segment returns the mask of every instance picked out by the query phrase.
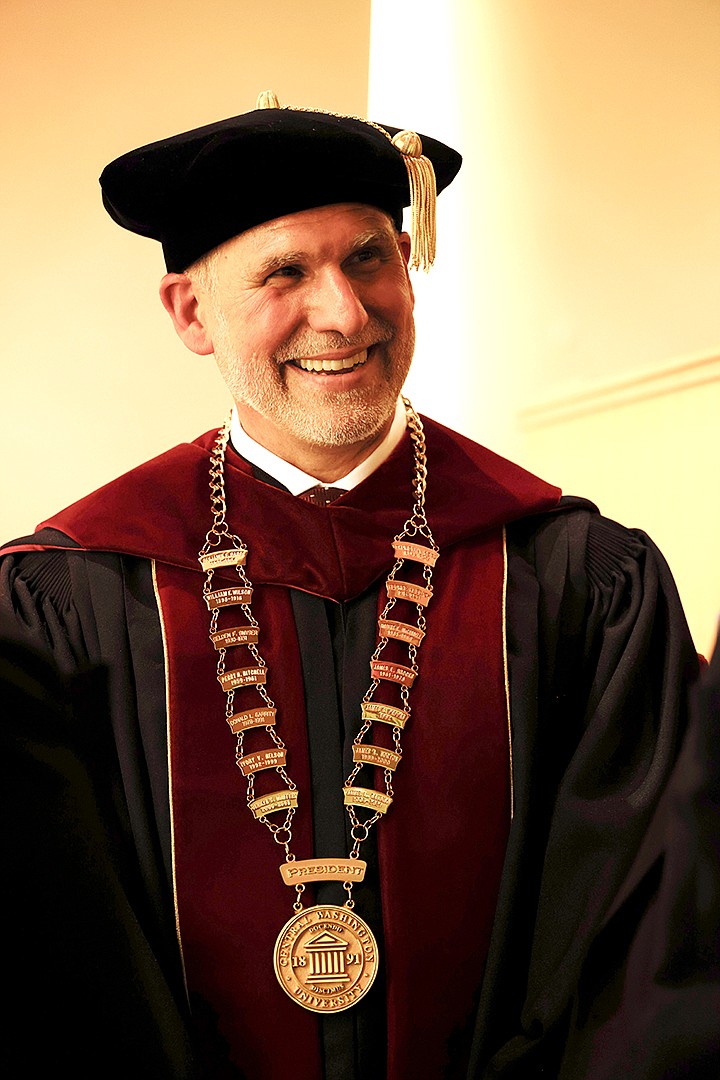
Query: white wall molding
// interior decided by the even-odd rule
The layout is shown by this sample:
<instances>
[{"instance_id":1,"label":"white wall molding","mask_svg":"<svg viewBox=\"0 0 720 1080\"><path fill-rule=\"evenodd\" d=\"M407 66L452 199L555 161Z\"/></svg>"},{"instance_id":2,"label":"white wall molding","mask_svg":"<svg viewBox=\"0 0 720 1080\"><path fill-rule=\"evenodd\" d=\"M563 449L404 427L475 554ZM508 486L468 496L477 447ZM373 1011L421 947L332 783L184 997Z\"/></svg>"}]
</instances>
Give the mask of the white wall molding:
<instances>
[{"instance_id":1,"label":"white wall molding","mask_svg":"<svg viewBox=\"0 0 720 1080\"><path fill-rule=\"evenodd\" d=\"M525 432L630 404L714 382L720 381L720 350L711 354L705 353L679 359L624 377L591 384L581 390L522 407L516 414L519 429Z\"/></svg>"}]
</instances>

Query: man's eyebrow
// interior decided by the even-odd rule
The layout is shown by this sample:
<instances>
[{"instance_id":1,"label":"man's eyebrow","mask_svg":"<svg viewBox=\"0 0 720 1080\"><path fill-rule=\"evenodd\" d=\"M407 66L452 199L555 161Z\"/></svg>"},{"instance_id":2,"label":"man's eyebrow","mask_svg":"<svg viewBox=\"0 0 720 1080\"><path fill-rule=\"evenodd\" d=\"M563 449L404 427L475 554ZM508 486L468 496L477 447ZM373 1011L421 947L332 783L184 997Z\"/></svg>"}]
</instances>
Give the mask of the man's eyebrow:
<instances>
[{"instance_id":1,"label":"man's eyebrow","mask_svg":"<svg viewBox=\"0 0 720 1080\"><path fill-rule=\"evenodd\" d=\"M369 230L356 236L350 246L350 250L356 250L374 243L386 242L395 243L397 234L389 227L382 227Z\"/></svg>"},{"instance_id":2,"label":"man's eyebrow","mask_svg":"<svg viewBox=\"0 0 720 1080\"><path fill-rule=\"evenodd\" d=\"M303 251L280 251L274 254L269 255L259 261L255 269L257 275L263 277L267 276L276 270L282 267L298 263L302 263L308 259L308 253Z\"/></svg>"}]
</instances>

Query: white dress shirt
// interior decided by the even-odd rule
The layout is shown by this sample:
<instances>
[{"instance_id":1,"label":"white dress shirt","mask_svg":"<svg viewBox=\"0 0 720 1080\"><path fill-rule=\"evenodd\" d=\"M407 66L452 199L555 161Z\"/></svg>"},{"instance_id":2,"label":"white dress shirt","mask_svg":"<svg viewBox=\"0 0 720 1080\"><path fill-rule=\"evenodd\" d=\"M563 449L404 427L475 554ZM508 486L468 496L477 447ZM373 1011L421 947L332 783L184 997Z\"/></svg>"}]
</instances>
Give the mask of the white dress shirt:
<instances>
[{"instance_id":1,"label":"white dress shirt","mask_svg":"<svg viewBox=\"0 0 720 1080\"><path fill-rule=\"evenodd\" d=\"M327 484L308 474L278 456L251 438L242 427L235 406L232 411L230 438L233 448L246 460L271 476L296 496L315 486L334 487L350 490L366 478L387 459L401 440L406 428L406 414L402 399L398 398L392 424L386 436L371 454L345 476Z\"/></svg>"}]
</instances>

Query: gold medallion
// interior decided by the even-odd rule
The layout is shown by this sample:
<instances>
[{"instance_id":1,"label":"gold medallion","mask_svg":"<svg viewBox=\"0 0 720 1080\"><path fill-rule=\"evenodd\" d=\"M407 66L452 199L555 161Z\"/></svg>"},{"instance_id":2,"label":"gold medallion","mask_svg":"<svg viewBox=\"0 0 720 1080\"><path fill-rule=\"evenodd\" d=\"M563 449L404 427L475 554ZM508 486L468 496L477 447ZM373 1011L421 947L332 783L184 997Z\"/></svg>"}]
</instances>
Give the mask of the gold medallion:
<instances>
[{"instance_id":1,"label":"gold medallion","mask_svg":"<svg viewBox=\"0 0 720 1080\"><path fill-rule=\"evenodd\" d=\"M290 919L279 933L274 952L274 968L281 986L290 997L307 1010L319 1013L339 1012L348 1009L363 997L370 988L377 974L379 963L377 944L370 927L349 908L318 905L304 909Z\"/></svg>"}]
</instances>

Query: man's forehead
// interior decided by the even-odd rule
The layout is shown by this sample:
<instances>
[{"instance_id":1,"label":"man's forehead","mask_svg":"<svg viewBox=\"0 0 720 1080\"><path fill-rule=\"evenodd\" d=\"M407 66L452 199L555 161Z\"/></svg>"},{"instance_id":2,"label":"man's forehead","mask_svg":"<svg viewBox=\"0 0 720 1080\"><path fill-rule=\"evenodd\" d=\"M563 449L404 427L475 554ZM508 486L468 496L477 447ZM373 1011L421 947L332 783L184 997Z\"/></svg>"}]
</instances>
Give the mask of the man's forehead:
<instances>
[{"instance_id":1,"label":"man's forehead","mask_svg":"<svg viewBox=\"0 0 720 1080\"><path fill-rule=\"evenodd\" d=\"M364 204L344 203L308 209L270 220L254 227L234 238L220 248L229 250L234 247L262 255L275 251L294 250L299 247L321 246L330 239L350 244L377 236L397 237L397 232L389 215L381 209Z\"/></svg>"}]
</instances>

